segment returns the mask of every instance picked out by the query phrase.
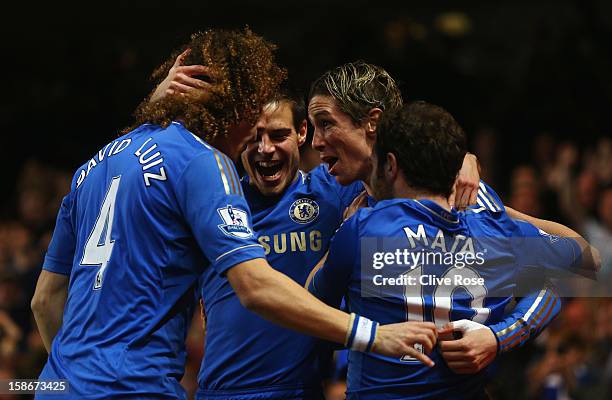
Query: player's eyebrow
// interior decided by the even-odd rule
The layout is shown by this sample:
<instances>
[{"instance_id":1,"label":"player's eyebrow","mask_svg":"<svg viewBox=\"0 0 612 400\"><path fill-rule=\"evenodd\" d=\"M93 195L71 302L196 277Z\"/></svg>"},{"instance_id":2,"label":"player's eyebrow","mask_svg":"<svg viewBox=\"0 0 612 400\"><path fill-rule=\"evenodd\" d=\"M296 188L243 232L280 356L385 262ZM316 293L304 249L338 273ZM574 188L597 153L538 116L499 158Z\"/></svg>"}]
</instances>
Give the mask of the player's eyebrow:
<instances>
[{"instance_id":1,"label":"player's eyebrow","mask_svg":"<svg viewBox=\"0 0 612 400\"><path fill-rule=\"evenodd\" d=\"M289 128L275 128L277 129L272 129L270 133L277 134L284 134L282 135L290 134L292 130Z\"/></svg>"},{"instance_id":2,"label":"player's eyebrow","mask_svg":"<svg viewBox=\"0 0 612 400\"><path fill-rule=\"evenodd\" d=\"M276 128L272 127L273 128L258 128L257 130L257 134L258 136L262 134L267 130L270 134L286 134L291 133L292 129L291 128L281 127Z\"/></svg>"},{"instance_id":3,"label":"player's eyebrow","mask_svg":"<svg viewBox=\"0 0 612 400\"><path fill-rule=\"evenodd\" d=\"M327 117L328 118L332 118L332 114L329 111L325 110L320 110L312 113L311 116L309 113L309 118L312 124L313 123L314 125L314 121L318 119Z\"/></svg>"},{"instance_id":4,"label":"player's eyebrow","mask_svg":"<svg viewBox=\"0 0 612 400\"><path fill-rule=\"evenodd\" d=\"M318 117L327 116L331 116L331 113L329 111L325 110L321 110L313 113L313 117L317 118Z\"/></svg>"}]
</instances>

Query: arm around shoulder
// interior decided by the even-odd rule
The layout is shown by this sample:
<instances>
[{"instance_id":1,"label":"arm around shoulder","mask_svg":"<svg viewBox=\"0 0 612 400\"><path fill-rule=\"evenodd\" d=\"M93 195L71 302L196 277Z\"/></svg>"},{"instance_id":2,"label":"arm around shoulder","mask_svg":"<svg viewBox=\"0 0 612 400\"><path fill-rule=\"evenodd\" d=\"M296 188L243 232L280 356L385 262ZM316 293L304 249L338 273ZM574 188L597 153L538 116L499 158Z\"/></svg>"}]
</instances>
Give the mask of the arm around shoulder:
<instances>
[{"instance_id":1,"label":"arm around shoulder","mask_svg":"<svg viewBox=\"0 0 612 400\"><path fill-rule=\"evenodd\" d=\"M335 342L343 342L345 337L348 324L348 315L341 311L327 306L307 292L304 288L288 277L270 267L265 259L257 258L236 265L227 272L227 277L243 306L265 318L289 328L294 329Z\"/></svg>"},{"instance_id":2,"label":"arm around shoulder","mask_svg":"<svg viewBox=\"0 0 612 400\"><path fill-rule=\"evenodd\" d=\"M582 257L581 268L585 270L595 271L599 271L601 267L601 257L599 251L588 243L582 236L573 230L559 223L533 217L515 210L509 207L505 207L507 213L509 217L525 221L531 224L541 230L553 235L574 240L580 248L582 253Z\"/></svg>"},{"instance_id":3,"label":"arm around shoulder","mask_svg":"<svg viewBox=\"0 0 612 400\"><path fill-rule=\"evenodd\" d=\"M326 305L307 292L304 288L288 277L270 267L265 259L257 258L237 264L228 270L227 278L243 305L250 310L275 323L291 329L337 343L346 344L349 328L360 330L359 321L364 319L354 318L339 310ZM427 353L434 347L436 338L435 324L422 322L406 322L382 326L373 332L371 351L388 356L400 356L407 354L414 356L430 366L434 363L425 355L414 350L414 342L424 343ZM371 330L367 328L365 333L369 335Z\"/></svg>"}]
</instances>

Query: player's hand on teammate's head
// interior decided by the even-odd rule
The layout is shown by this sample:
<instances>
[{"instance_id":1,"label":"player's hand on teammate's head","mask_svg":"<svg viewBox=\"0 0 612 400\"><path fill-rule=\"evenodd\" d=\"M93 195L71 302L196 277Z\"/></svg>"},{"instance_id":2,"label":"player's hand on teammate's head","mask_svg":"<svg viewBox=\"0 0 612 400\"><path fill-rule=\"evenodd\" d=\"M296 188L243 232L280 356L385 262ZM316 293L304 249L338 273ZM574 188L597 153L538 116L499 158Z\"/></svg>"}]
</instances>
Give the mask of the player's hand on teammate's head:
<instances>
[{"instance_id":1,"label":"player's hand on teammate's head","mask_svg":"<svg viewBox=\"0 0 612 400\"><path fill-rule=\"evenodd\" d=\"M167 76L157 87L149 99L150 102L155 102L169 95L184 95L191 94L210 95L215 81L215 75L214 71L207 67L200 65L192 65L184 66L183 63L186 56L190 53L191 49L187 49L177 57Z\"/></svg>"},{"instance_id":2,"label":"player's hand on teammate's head","mask_svg":"<svg viewBox=\"0 0 612 400\"><path fill-rule=\"evenodd\" d=\"M490 364L496 357L498 349L497 341L492 331L486 326L470 320L460 320L451 322L438 332L440 339L438 346L441 354L450 369L454 372L460 374L472 374L478 372ZM458 339L453 339L452 332L459 332L463 335Z\"/></svg>"},{"instance_id":3,"label":"player's hand on teammate's head","mask_svg":"<svg viewBox=\"0 0 612 400\"><path fill-rule=\"evenodd\" d=\"M475 155L468 153L465 157L463 163L453 187L453 191L449 199L449 204L457 209L463 209L471 205L476 205L480 179L480 171L477 159Z\"/></svg>"},{"instance_id":4,"label":"player's hand on teammate's head","mask_svg":"<svg viewBox=\"0 0 612 400\"><path fill-rule=\"evenodd\" d=\"M433 367L434 363L426 354L430 353L436 344L437 338L437 333L435 325L430 322L410 322L383 325L378 328L372 350L373 352L387 356L396 357L410 356L419 360L429 367ZM424 353L417 350L413 345L421 343Z\"/></svg>"}]
</instances>

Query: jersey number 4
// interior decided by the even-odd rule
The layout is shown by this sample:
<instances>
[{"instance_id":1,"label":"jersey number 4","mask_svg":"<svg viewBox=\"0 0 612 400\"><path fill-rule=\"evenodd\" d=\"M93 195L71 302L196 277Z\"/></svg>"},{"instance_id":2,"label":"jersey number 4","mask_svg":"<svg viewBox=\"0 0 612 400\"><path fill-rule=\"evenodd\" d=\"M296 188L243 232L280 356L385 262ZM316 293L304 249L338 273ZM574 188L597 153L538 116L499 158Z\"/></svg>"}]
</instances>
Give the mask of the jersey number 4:
<instances>
[{"instance_id":1,"label":"jersey number 4","mask_svg":"<svg viewBox=\"0 0 612 400\"><path fill-rule=\"evenodd\" d=\"M95 278L93 289L97 290L102 287L104 272L108 264L114 247L114 242L111 238L114 216L116 198L120 182L121 175L113 178L108 189L103 202L94 226L90 233L84 249L83 256L80 264L86 266L100 266Z\"/></svg>"}]
</instances>

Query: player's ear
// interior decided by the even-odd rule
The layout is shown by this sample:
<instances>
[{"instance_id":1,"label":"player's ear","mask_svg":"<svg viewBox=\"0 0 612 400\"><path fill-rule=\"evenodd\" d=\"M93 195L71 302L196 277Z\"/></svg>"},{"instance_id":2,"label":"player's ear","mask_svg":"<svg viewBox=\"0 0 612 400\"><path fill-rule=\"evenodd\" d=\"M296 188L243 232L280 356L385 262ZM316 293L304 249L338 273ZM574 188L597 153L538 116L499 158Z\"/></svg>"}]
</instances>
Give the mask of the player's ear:
<instances>
[{"instance_id":1,"label":"player's ear","mask_svg":"<svg viewBox=\"0 0 612 400\"><path fill-rule=\"evenodd\" d=\"M382 110L379 108L372 108L368 113L368 120L366 126L366 133L374 135L376 132L376 128L382 114Z\"/></svg>"},{"instance_id":2,"label":"player's ear","mask_svg":"<svg viewBox=\"0 0 612 400\"><path fill-rule=\"evenodd\" d=\"M301 124L297 133L298 135L298 147L300 147L305 143L307 136L307 123L306 119L304 119Z\"/></svg>"},{"instance_id":3,"label":"player's ear","mask_svg":"<svg viewBox=\"0 0 612 400\"><path fill-rule=\"evenodd\" d=\"M392 153L387 153L387 159L385 165L385 174L388 180L393 181L396 179L398 172L398 165L396 156Z\"/></svg>"}]
</instances>

